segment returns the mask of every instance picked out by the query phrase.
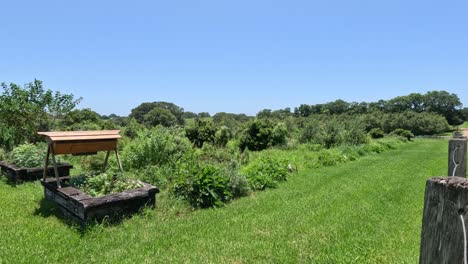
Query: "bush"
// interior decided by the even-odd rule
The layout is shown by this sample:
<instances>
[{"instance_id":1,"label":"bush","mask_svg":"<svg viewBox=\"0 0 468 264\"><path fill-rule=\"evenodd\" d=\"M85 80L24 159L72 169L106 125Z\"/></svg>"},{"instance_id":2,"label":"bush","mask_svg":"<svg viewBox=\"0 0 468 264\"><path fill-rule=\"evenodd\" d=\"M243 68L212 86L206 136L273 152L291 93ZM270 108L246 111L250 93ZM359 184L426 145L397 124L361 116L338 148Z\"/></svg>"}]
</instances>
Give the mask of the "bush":
<instances>
[{"instance_id":1,"label":"bush","mask_svg":"<svg viewBox=\"0 0 468 264\"><path fill-rule=\"evenodd\" d=\"M259 151L269 147L286 143L287 127L282 123L275 125L268 119L256 119L256 120L249 122L246 127L242 132L240 139L240 147L242 151L246 149L253 151Z\"/></svg>"},{"instance_id":2,"label":"bush","mask_svg":"<svg viewBox=\"0 0 468 264\"><path fill-rule=\"evenodd\" d=\"M140 169L151 165L160 166L168 165L171 166L177 166L185 158L193 154L192 146L186 137L177 129L171 129L158 126L153 129L141 132L135 139L126 144L122 152L122 161L125 168L130 169Z\"/></svg>"},{"instance_id":3,"label":"bush","mask_svg":"<svg viewBox=\"0 0 468 264\"><path fill-rule=\"evenodd\" d=\"M7 154L3 148L0 148L0 161L6 161L7 157Z\"/></svg>"},{"instance_id":4,"label":"bush","mask_svg":"<svg viewBox=\"0 0 468 264\"><path fill-rule=\"evenodd\" d=\"M288 133L288 129L286 125L283 123L279 123L273 128L272 133L271 143L273 146L278 145L285 145L286 143Z\"/></svg>"},{"instance_id":5,"label":"bush","mask_svg":"<svg viewBox=\"0 0 468 264\"><path fill-rule=\"evenodd\" d=\"M319 167L326 167L333 166L340 163L344 162L346 160L342 153L342 152L336 149L325 149L318 152L318 161Z\"/></svg>"},{"instance_id":6,"label":"bush","mask_svg":"<svg viewBox=\"0 0 468 264\"><path fill-rule=\"evenodd\" d=\"M217 207L221 206L232 198L230 183L230 179L224 175L223 170L212 165L199 163L194 166L188 166L186 174L178 178L175 183L173 191L175 195L181 197L189 202L194 207L199 207L203 208L212 207Z\"/></svg>"},{"instance_id":7,"label":"bush","mask_svg":"<svg viewBox=\"0 0 468 264\"><path fill-rule=\"evenodd\" d=\"M373 128L369 131L369 135L374 139L383 138L384 136L384 131L382 129L378 128Z\"/></svg>"},{"instance_id":8,"label":"bush","mask_svg":"<svg viewBox=\"0 0 468 264\"><path fill-rule=\"evenodd\" d=\"M30 168L43 166L45 158L47 147L44 145L36 145L28 143L17 146L13 149L10 155L9 163L15 164L16 166Z\"/></svg>"},{"instance_id":9,"label":"bush","mask_svg":"<svg viewBox=\"0 0 468 264\"><path fill-rule=\"evenodd\" d=\"M397 136L399 136L405 138L409 141L411 141L411 139L415 137L413 133L410 131L404 129L398 128L399 129L395 129L391 134Z\"/></svg>"},{"instance_id":10,"label":"bush","mask_svg":"<svg viewBox=\"0 0 468 264\"><path fill-rule=\"evenodd\" d=\"M247 196L250 190L247 178L239 174L237 170L228 170L227 172L229 176L229 186L231 190L232 196L232 198L237 198L245 196Z\"/></svg>"},{"instance_id":11,"label":"bush","mask_svg":"<svg viewBox=\"0 0 468 264\"><path fill-rule=\"evenodd\" d=\"M164 108L156 107L144 115L144 123L148 126L152 127L153 126L161 125L166 127L170 127L175 125L177 124L177 120L176 116L173 115L170 110Z\"/></svg>"},{"instance_id":12,"label":"bush","mask_svg":"<svg viewBox=\"0 0 468 264\"><path fill-rule=\"evenodd\" d=\"M219 130L215 133L215 143L216 145L224 147L228 142L231 139L232 135L230 129L226 126L221 126Z\"/></svg>"},{"instance_id":13,"label":"bush","mask_svg":"<svg viewBox=\"0 0 468 264\"><path fill-rule=\"evenodd\" d=\"M270 157L261 157L250 164L243 170L243 174L245 175L251 189L256 190L263 190L267 188L273 188L277 187L278 183L282 182L287 180L288 174L288 165L287 161L279 159L275 159Z\"/></svg>"},{"instance_id":14,"label":"bush","mask_svg":"<svg viewBox=\"0 0 468 264\"><path fill-rule=\"evenodd\" d=\"M194 125L187 127L185 130L187 138L197 147L201 148L205 142L211 143L215 143L215 139L216 129L212 121L208 120L198 119L196 119Z\"/></svg>"},{"instance_id":15,"label":"bush","mask_svg":"<svg viewBox=\"0 0 468 264\"><path fill-rule=\"evenodd\" d=\"M352 120L345 123L343 139L343 143L350 145L359 145L368 143L369 141L367 134L365 130L365 126L363 122L359 119L355 120Z\"/></svg>"}]
</instances>

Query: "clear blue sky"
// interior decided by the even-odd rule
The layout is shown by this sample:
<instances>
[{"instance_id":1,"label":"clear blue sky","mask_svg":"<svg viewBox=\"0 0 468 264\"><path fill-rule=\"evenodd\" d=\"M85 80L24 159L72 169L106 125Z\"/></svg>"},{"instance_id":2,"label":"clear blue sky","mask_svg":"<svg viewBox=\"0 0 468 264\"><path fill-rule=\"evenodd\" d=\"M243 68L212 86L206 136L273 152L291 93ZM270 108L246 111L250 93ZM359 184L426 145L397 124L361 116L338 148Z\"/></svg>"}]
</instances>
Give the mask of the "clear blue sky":
<instances>
[{"instance_id":1,"label":"clear blue sky","mask_svg":"<svg viewBox=\"0 0 468 264\"><path fill-rule=\"evenodd\" d=\"M458 94L464 104L468 106L468 0L440 1L423 0L313 1L236 0L160 1L2 1L0 8L0 82L23 84L36 78L44 81L46 88L75 94L85 99L79 107L89 107L102 114L128 114L132 108L145 101L171 101L193 112L207 111L213 113L222 111L253 114L264 108L276 109L297 106L302 103L314 104L339 99L351 101L373 101L410 93L434 90L445 90Z\"/></svg>"}]
</instances>

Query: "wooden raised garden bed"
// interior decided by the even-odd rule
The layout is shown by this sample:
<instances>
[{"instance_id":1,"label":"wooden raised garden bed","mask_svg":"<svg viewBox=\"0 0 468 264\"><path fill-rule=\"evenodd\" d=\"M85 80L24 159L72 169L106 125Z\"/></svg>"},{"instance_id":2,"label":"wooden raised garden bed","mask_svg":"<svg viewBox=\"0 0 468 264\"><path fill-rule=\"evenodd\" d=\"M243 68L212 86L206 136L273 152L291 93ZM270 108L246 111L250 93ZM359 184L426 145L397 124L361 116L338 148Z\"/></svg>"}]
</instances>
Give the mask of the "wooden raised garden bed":
<instances>
[{"instance_id":1,"label":"wooden raised garden bed","mask_svg":"<svg viewBox=\"0 0 468 264\"><path fill-rule=\"evenodd\" d=\"M85 225L94 219L101 220L107 217L116 217L137 212L144 206L150 206L154 208L156 200L155 195L160 191L155 187L143 182L143 187L136 189L94 198L73 187L70 187L67 183L68 178L62 178L62 188L58 188L55 179L50 178L40 182L44 185L46 199L53 201L58 205L65 216L81 225Z\"/></svg>"},{"instance_id":2,"label":"wooden raised garden bed","mask_svg":"<svg viewBox=\"0 0 468 264\"><path fill-rule=\"evenodd\" d=\"M119 130L105 130L103 131L82 131L60 132L39 132L38 134L45 136L48 143L48 149L45 161L45 169L48 165L50 155L54 166L55 178L47 178L48 173L46 169L42 170L44 174L41 182L44 187L45 194L45 198L54 202L58 205L64 214L72 220L80 224L84 225L95 219L100 220L107 216L111 217L125 215L139 211L143 207L148 205L154 208L156 201L156 193L160 192L156 187L142 182L143 187L137 189L129 190L100 197L93 197L69 185L68 181L71 177L60 177L55 160L55 154L94 154L100 151L108 151L103 166L104 172L111 150L115 153L120 170L123 171L117 149L117 141L120 137Z\"/></svg>"},{"instance_id":3,"label":"wooden raised garden bed","mask_svg":"<svg viewBox=\"0 0 468 264\"><path fill-rule=\"evenodd\" d=\"M43 167L35 167L31 168L19 167L13 164L7 164L1 161L0 160L0 165L1 171L5 174L9 181L14 182L20 182L25 181L36 180L42 178L44 169ZM73 165L66 163L57 164L58 172L60 177L66 176L70 176L70 171L73 167ZM48 174L53 174L54 167L48 166Z\"/></svg>"}]
</instances>

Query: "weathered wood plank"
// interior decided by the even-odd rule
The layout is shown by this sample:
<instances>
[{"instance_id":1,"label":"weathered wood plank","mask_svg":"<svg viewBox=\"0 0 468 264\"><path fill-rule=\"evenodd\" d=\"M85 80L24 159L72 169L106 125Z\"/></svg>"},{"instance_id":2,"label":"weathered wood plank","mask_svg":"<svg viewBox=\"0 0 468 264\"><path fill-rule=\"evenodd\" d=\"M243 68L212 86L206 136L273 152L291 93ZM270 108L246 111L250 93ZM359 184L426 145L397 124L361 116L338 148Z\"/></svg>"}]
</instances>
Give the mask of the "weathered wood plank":
<instances>
[{"instance_id":1,"label":"weathered wood plank","mask_svg":"<svg viewBox=\"0 0 468 264\"><path fill-rule=\"evenodd\" d=\"M137 189L95 198L88 195L75 188L65 185L59 189L52 178L49 182L45 181L41 181L45 189L45 193L46 199L53 201L61 208L61 210L73 220L81 224L85 224L94 219L100 220L107 216L119 216L137 212L143 207L148 205L154 208L156 200L155 194L160 191L155 187L145 183L142 188Z\"/></svg>"},{"instance_id":2,"label":"weathered wood plank","mask_svg":"<svg viewBox=\"0 0 468 264\"><path fill-rule=\"evenodd\" d=\"M453 176L466 177L467 145L467 140L463 138L452 138L449 140L448 161L448 175Z\"/></svg>"},{"instance_id":3,"label":"weathered wood plank","mask_svg":"<svg viewBox=\"0 0 468 264\"><path fill-rule=\"evenodd\" d=\"M460 214L464 214L465 224L467 223L468 213L464 212L468 204L468 179L457 177L435 177L427 181L425 193L420 252L420 264L443 264L462 263L464 255L463 229Z\"/></svg>"},{"instance_id":4,"label":"weathered wood plank","mask_svg":"<svg viewBox=\"0 0 468 264\"><path fill-rule=\"evenodd\" d=\"M15 182L27 181L31 180L35 180L43 178L44 169L43 167L27 168L19 167L13 164L7 164L0 161L0 166L2 170L10 181ZM73 165L66 163L62 163L58 165L59 176L66 176L70 175L70 169L72 169ZM47 169L47 175L54 175L54 169L51 165Z\"/></svg>"}]
</instances>

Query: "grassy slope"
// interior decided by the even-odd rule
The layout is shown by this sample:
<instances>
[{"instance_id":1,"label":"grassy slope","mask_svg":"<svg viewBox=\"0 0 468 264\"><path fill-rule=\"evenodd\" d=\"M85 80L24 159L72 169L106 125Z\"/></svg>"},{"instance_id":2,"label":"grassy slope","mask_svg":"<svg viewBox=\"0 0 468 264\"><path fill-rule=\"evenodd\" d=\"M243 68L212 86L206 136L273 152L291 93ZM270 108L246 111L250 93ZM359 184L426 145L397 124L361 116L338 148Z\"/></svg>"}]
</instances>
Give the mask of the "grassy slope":
<instances>
[{"instance_id":1,"label":"grassy slope","mask_svg":"<svg viewBox=\"0 0 468 264\"><path fill-rule=\"evenodd\" d=\"M464 122L464 124L460 127L464 128L468 128L468 122Z\"/></svg>"},{"instance_id":2,"label":"grassy slope","mask_svg":"<svg viewBox=\"0 0 468 264\"><path fill-rule=\"evenodd\" d=\"M381 154L365 157L357 161L321 169L301 171L277 189L266 191L234 202L221 209L198 210L192 213L179 215L161 213L162 209L147 212L127 220L116 226L95 228L83 234L68 226L51 214L46 202L39 214L35 214L41 203L43 194L39 183L28 183L15 188L0 182L0 262L52 261L82 262L93 261L138 263L143 262L254 263L259 262L296 263L300 262L337 263L415 263L418 258L420 229L425 181L428 177L446 174L446 141L420 140Z\"/></svg>"}]
</instances>

